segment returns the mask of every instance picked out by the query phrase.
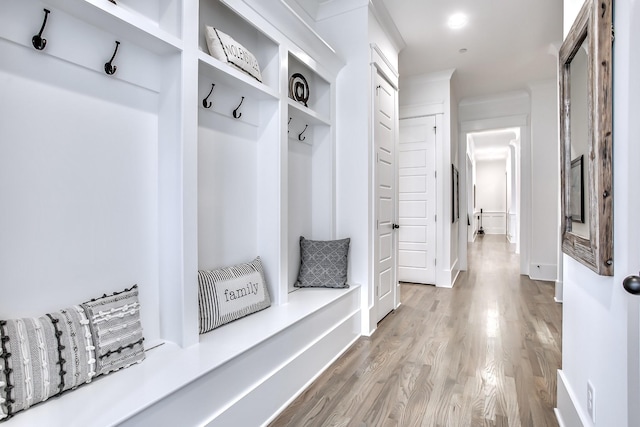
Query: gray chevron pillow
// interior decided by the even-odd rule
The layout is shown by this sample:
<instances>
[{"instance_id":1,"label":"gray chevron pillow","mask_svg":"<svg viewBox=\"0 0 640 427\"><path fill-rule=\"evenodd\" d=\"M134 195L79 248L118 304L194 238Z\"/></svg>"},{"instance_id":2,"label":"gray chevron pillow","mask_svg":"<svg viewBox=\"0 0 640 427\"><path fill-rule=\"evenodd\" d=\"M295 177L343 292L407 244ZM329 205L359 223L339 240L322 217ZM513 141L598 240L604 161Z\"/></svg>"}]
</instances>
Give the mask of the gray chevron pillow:
<instances>
[{"instance_id":1,"label":"gray chevron pillow","mask_svg":"<svg viewBox=\"0 0 640 427\"><path fill-rule=\"evenodd\" d=\"M309 240L300 236L301 262L298 278L294 286L301 287L348 288L347 279L348 253L350 240L349 238L339 240L325 241L319 241Z\"/></svg>"}]
</instances>

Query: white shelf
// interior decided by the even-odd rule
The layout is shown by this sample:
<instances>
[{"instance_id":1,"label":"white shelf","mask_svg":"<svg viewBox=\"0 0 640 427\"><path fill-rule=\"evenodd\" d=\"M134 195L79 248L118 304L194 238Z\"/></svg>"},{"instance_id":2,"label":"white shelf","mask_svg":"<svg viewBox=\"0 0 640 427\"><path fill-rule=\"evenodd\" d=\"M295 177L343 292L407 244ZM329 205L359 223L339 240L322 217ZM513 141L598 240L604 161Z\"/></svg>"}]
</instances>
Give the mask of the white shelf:
<instances>
[{"instance_id":1,"label":"white shelf","mask_svg":"<svg viewBox=\"0 0 640 427\"><path fill-rule=\"evenodd\" d=\"M295 101L290 98L286 98L289 106L289 115L294 118L298 120L306 123L310 125L325 125L329 126L331 123L329 118Z\"/></svg>"},{"instance_id":2,"label":"white shelf","mask_svg":"<svg viewBox=\"0 0 640 427\"><path fill-rule=\"evenodd\" d=\"M109 2L108 0L46 0L52 7L63 11L85 22L145 48L157 54L168 54L182 51L182 41L177 37L162 29L157 22L145 16Z\"/></svg>"},{"instance_id":3,"label":"white shelf","mask_svg":"<svg viewBox=\"0 0 640 427\"><path fill-rule=\"evenodd\" d=\"M199 72L200 78L209 77L212 83L216 84L221 83L227 86L234 87L242 92L242 96L246 96L257 99L266 100L275 100L279 99L279 95L277 91L249 76L241 71L226 64L201 51L198 56L199 62Z\"/></svg>"},{"instance_id":4,"label":"white shelf","mask_svg":"<svg viewBox=\"0 0 640 427\"><path fill-rule=\"evenodd\" d=\"M212 370L225 363L275 335L281 331L337 300L358 289L361 285L351 285L350 288L344 289L312 288L301 288L289 294L288 304L274 306L216 329L200 336L200 352L207 352L207 363ZM237 340L240 335L243 340Z\"/></svg>"}]
</instances>

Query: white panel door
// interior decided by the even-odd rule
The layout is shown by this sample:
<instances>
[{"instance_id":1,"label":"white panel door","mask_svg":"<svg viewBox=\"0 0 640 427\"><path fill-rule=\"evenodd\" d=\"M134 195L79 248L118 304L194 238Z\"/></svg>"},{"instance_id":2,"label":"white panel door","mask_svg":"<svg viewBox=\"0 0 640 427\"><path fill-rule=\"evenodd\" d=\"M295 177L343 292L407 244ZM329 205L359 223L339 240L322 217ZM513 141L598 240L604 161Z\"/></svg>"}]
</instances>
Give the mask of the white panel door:
<instances>
[{"instance_id":1,"label":"white panel door","mask_svg":"<svg viewBox=\"0 0 640 427\"><path fill-rule=\"evenodd\" d=\"M398 163L399 179L399 200L398 275L398 281L428 284L435 284L436 278L435 270L436 258L436 180L435 155L437 130L436 125L436 116L427 116L400 120L399 153Z\"/></svg>"},{"instance_id":2,"label":"white panel door","mask_svg":"<svg viewBox=\"0 0 640 427\"><path fill-rule=\"evenodd\" d=\"M376 237L375 246L376 290L377 322L395 308L397 282L396 277L396 272L394 224L396 204L395 169L395 103L396 91L382 76L376 73L375 92L374 136L376 157L375 178L376 224Z\"/></svg>"}]
</instances>

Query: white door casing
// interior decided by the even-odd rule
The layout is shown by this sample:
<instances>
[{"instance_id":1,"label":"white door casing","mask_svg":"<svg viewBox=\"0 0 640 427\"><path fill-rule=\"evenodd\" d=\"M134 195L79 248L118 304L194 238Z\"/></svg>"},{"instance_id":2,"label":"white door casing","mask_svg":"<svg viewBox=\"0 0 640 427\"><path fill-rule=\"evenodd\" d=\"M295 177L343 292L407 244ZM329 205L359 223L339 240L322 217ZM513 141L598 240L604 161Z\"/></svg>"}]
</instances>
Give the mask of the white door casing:
<instances>
[{"instance_id":1,"label":"white door casing","mask_svg":"<svg viewBox=\"0 0 640 427\"><path fill-rule=\"evenodd\" d=\"M436 115L404 119L400 120L399 154L398 159L399 181L399 201L398 274L398 281L428 284L436 284L436 178L436 138L437 132Z\"/></svg>"},{"instance_id":2,"label":"white door casing","mask_svg":"<svg viewBox=\"0 0 640 427\"><path fill-rule=\"evenodd\" d=\"M395 308L397 283L396 276L396 249L394 227L396 204L395 161L395 153L396 91L380 74L376 72L375 83L374 117L375 175L375 213L376 217L375 246L375 297L377 321L379 321Z\"/></svg>"}]
</instances>

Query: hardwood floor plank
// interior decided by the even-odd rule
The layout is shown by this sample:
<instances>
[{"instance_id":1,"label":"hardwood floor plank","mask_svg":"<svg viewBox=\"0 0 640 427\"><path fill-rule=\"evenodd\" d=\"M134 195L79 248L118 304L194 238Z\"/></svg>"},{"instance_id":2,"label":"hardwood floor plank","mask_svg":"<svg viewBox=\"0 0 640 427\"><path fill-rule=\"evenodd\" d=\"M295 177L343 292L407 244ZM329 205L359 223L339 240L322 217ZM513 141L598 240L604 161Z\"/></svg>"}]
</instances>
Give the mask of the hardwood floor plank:
<instances>
[{"instance_id":1,"label":"hardwood floor plank","mask_svg":"<svg viewBox=\"0 0 640 427\"><path fill-rule=\"evenodd\" d=\"M411 284L401 284L402 306L382 320L373 336L361 338L270 424L275 427L285 426L450 427L486 426L535 427L558 426L553 410L556 397L556 372L561 362L561 305L554 303L554 283L532 280L518 273L519 259L502 236L485 235L469 247L470 270L461 274L453 289Z\"/></svg>"},{"instance_id":2,"label":"hardwood floor plank","mask_svg":"<svg viewBox=\"0 0 640 427\"><path fill-rule=\"evenodd\" d=\"M429 400L433 389L433 385L429 379L431 374L431 365L423 365L419 367L418 375L415 382L411 388L407 398L406 403L401 401L397 402L395 410L400 414L394 416L398 421L398 426L420 426L423 418L426 412L427 403Z\"/></svg>"},{"instance_id":3,"label":"hardwood floor plank","mask_svg":"<svg viewBox=\"0 0 640 427\"><path fill-rule=\"evenodd\" d=\"M529 421L522 424L520 415L522 415L524 409L518 403L519 399L513 398L516 396L520 396L517 391L517 390L514 378L510 377L505 377L505 394L507 405L506 419L509 427L521 427L522 425L526 426L530 425ZM529 418L529 414L524 412L525 418Z\"/></svg>"}]
</instances>

